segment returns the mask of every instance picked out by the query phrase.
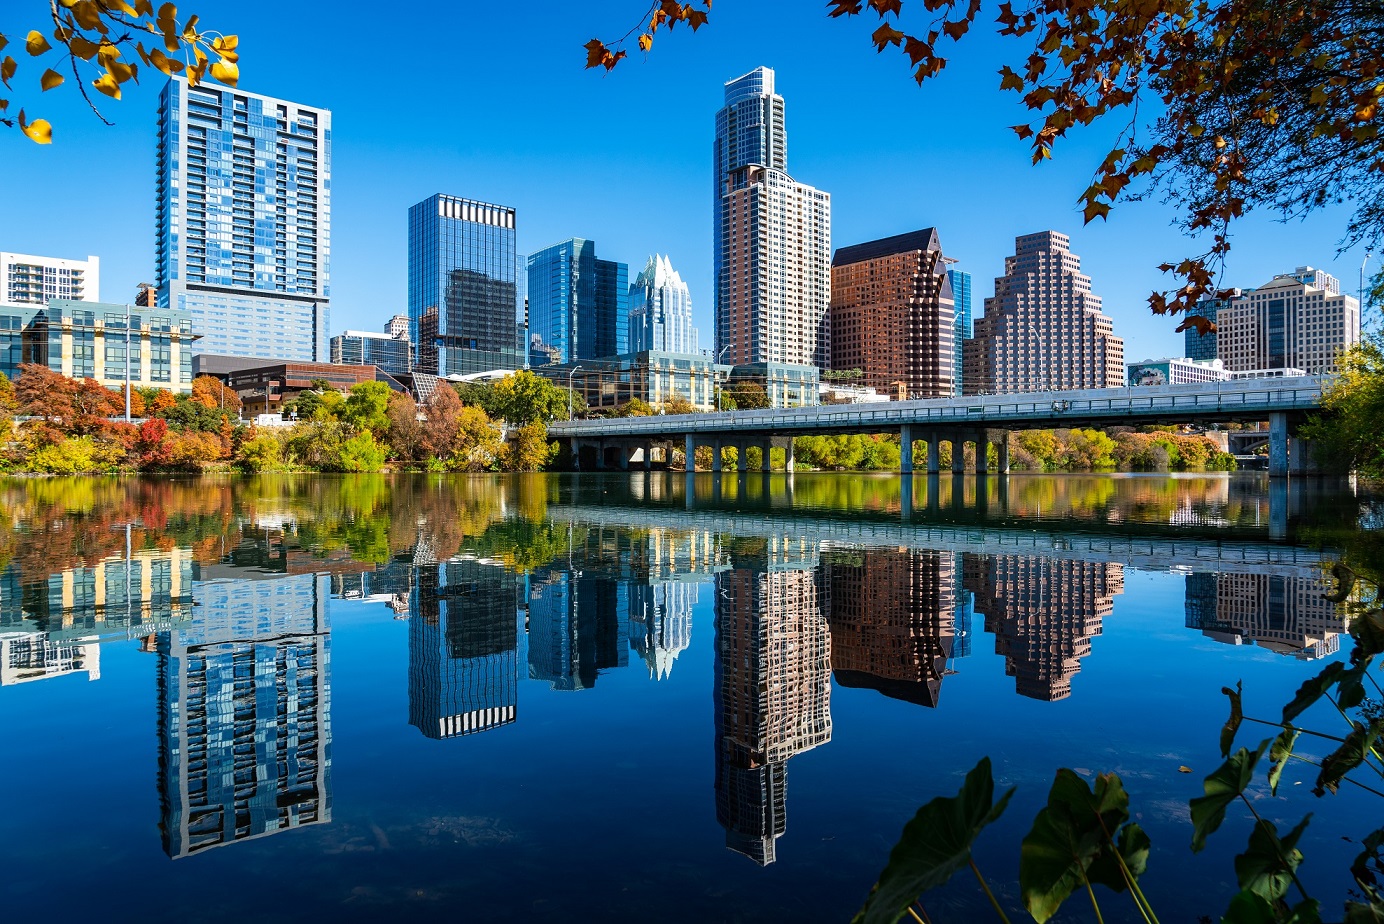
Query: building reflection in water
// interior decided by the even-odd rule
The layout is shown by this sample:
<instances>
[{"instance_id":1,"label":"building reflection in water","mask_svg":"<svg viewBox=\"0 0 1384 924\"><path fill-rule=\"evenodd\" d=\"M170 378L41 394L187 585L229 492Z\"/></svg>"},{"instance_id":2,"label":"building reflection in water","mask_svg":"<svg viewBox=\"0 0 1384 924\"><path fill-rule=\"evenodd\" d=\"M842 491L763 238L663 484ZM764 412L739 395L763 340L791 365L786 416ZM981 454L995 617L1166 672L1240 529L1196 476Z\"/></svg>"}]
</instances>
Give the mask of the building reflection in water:
<instances>
[{"instance_id":1,"label":"building reflection in water","mask_svg":"<svg viewBox=\"0 0 1384 924\"><path fill-rule=\"evenodd\" d=\"M1263 573L1191 573L1186 576L1186 625L1217 641L1235 645L1252 643L1276 652L1307 660L1328 656L1339 650L1341 636L1346 630L1343 610L1325 596L1332 589L1319 577L1291 576Z\"/></svg>"},{"instance_id":2,"label":"building reflection in water","mask_svg":"<svg viewBox=\"0 0 1384 924\"><path fill-rule=\"evenodd\" d=\"M652 585L633 585L630 594L630 644L645 662L653 679L662 680L669 676L675 659L690 643L694 608L699 598L699 584L680 581L665 581Z\"/></svg>"},{"instance_id":3,"label":"building reflection in water","mask_svg":"<svg viewBox=\"0 0 1384 924\"><path fill-rule=\"evenodd\" d=\"M207 582L196 586L196 615L190 625L157 635L158 685L159 781L164 849L175 860L227 844L330 820L330 667L328 607L330 576L306 574L288 577Z\"/></svg>"},{"instance_id":4,"label":"building reflection in water","mask_svg":"<svg viewBox=\"0 0 1384 924\"><path fill-rule=\"evenodd\" d=\"M84 672L90 682L100 679L100 640L93 636L78 638L54 638L43 632L0 632L0 687Z\"/></svg>"},{"instance_id":5,"label":"building reflection in water","mask_svg":"<svg viewBox=\"0 0 1384 924\"><path fill-rule=\"evenodd\" d=\"M1051 702L1070 696L1073 677L1080 669L1080 661L1091 653L1091 638L1101 634L1103 621L1113 610L1113 597L1123 592L1123 566L1116 562L1100 562L1021 555L975 555L967 553L963 557L964 584L975 595L974 610L985 615L985 629L994 635L996 652L1006 659L1006 674L1016 678L1016 691L1022 695Z\"/></svg>"},{"instance_id":6,"label":"building reflection in water","mask_svg":"<svg viewBox=\"0 0 1384 924\"><path fill-rule=\"evenodd\" d=\"M855 550L825 554L821 570L825 609L829 614L831 638L831 662L834 678L841 686L872 689L892 698L935 708L949 661L955 656L957 603L956 557L952 552L899 548Z\"/></svg>"},{"instance_id":7,"label":"building reflection in water","mask_svg":"<svg viewBox=\"0 0 1384 924\"><path fill-rule=\"evenodd\" d=\"M517 712L521 606L521 586L515 575L500 563L474 559L456 559L417 567L409 632L409 721L427 737L437 739L455 737L484 731L516 722Z\"/></svg>"},{"instance_id":8,"label":"building reflection in water","mask_svg":"<svg viewBox=\"0 0 1384 924\"><path fill-rule=\"evenodd\" d=\"M829 627L818 600L816 546L773 537L733 554L732 568L716 576L715 623L716 808L718 820L726 830L726 845L763 866L775 861L776 841L786 830L786 763L791 757L831 740L830 692L831 642Z\"/></svg>"}]
</instances>

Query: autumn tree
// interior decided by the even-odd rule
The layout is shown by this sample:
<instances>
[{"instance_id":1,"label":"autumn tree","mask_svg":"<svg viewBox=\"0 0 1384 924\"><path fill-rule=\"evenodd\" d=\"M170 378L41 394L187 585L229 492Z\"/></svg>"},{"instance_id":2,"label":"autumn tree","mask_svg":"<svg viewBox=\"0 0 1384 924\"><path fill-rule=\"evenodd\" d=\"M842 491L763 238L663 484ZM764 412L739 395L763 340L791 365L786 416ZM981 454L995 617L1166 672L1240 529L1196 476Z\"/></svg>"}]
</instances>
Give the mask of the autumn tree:
<instances>
[{"instance_id":1,"label":"autumn tree","mask_svg":"<svg viewBox=\"0 0 1384 924\"><path fill-rule=\"evenodd\" d=\"M183 75L193 87L208 77L232 87L238 82L238 37L201 29L197 14L183 19L173 3L162 3L155 12L152 0L51 0L46 4L33 3L35 15L45 19L25 36L22 57L37 59L33 64L47 66L44 71L31 77L27 67L23 77L42 94L62 86L70 73L80 93L96 116L106 123L89 90L120 101L124 84L138 81L141 64L168 76ZM0 124L18 128L35 143L49 144L53 130L46 118L30 118L25 107L10 117L12 94L19 94L19 102L36 94L14 86L20 66L11 54L0 58L0 79L6 94L0 101ZM0 53L18 37L0 33Z\"/></svg>"},{"instance_id":2,"label":"autumn tree","mask_svg":"<svg viewBox=\"0 0 1384 924\"><path fill-rule=\"evenodd\" d=\"M192 399L208 409L221 408L237 412L242 409L242 402L238 394L212 375L201 375L193 380L191 392Z\"/></svg>"},{"instance_id":3,"label":"autumn tree","mask_svg":"<svg viewBox=\"0 0 1384 924\"><path fill-rule=\"evenodd\" d=\"M521 426L537 421L549 421L568 416L569 391L528 370L521 370L506 377L494 386L495 405L490 414L516 426Z\"/></svg>"},{"instance_id":4,"label":"autumn tree","mask_svg":"<svg viewBox=\"0 0 1384 924\"><path fill-rule=\"evenodd\" d=\"M544 470L556 456L558 451L558 443L548 441L546 425L536 421L520 428L512 433L500 456L501 467L508 472L535 472Z\"/></svg>"},{"instance_id":5,"label":"autumn tree","mask_svg":"<svg viewBox=\"0 0 1384 924\"><path fill-rule=\"evenodd\" d=\"M397 458L404 461L417 460L423 447L423 425L418 419L418 407L411 395L406 392L391 392L389 396L386 411L388 426L386 433L387 442L394 450Z\"/></svg>"},{"instance_id":6,"label":"autumn tree","mask_svg":"<svg viewBox=\"0 0 1384 924\"><path fill-rule=\"evenodd\" d=\"M425 406L425 421L422 429L421 442L423 449L432 456L445 459L450 457L456 445L459 431L459 416L463 406L459 397L453 389L439 386L428 399Z\"/></svg>"},{"instance_id":7,"label":"autumn tree","mask_svg":"<svg viewBox=\"0 0 1384 924\"><path fill-rule=\"evenodd\" d=\"M40 364L22 364L19 368L19 376L15 384L15 397L21 413L42 418L53 424L73 418L75 412L73 402L79 386L77 382Z\"/></svg>"},{"instance_id":8,"label":"autumn tree","mask_svg":"<svg viewBox=\"0 0 1384 924\"><path fill-rule=\"evenodd\" d=\"M351 389L340 409L341 417L356 428L370 431L376 436L382 436L388 431L390 424L388 409L392 389L384 383L376 381L369 381L356 384Z\"/></svg>"},{"instance_id":9,"label":"autumn tree","mask_svg":"<svg viewBox=\"0 0 1384 924\"><path fill-rule=\"evenodd\" d=\"M997 32L1018 43L1014 59L998 68L999 90L1016 93L1033 116L1012 130L1030 143L1033 164L1049 159L1068 133L1114 118L1119 137L1077 199L1087 223L1106 216L1115 202L1161 195L1179 209L1179 223L1204 249L1160 266L1175 281L1148 299L1154 313L1184 313L1205 297L1217 294L1233 222L1258 207L1291 219L1335 203L1351 207L1341 247L1384 241L1384 7L1375 0L1102 0L1006 0L998 4ZM974 0L827 0L827 16L870 19L869 42L878 53L900 54L911 77L921 85L946 67L951 46L963 40L977 22L983 3ZM612 69L626 56L627 41L648 52L657 34L685 23L694 31L709 20L710 0L687 3L659 0L624 38L610 43L595 39L587 43L587 67ZM1210 322L1191 315L1178 328L1212 329ZM1384 291L1384 271L1373 289Z\"/></svg>"}]
</instances>

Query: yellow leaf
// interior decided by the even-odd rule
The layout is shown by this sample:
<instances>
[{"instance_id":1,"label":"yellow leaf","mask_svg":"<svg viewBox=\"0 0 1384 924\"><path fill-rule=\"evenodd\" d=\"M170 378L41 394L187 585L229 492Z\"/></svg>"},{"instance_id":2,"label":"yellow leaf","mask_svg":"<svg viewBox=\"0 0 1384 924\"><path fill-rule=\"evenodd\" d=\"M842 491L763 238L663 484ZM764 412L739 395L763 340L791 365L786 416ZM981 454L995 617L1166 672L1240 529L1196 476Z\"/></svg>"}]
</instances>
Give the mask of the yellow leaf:
<instances>
[{"instance_id":1,"label":"yellow leaf","mask_svg":"<svg viewBox=\"0 0 1384 924\"><path fill-rule=\"evenodd\" d=\"M237 85L239 73L237 64L223 60L212 64L210 69L212 77L219 82L232 87Z\"/></svg>"},{"instance_id":2,"label":"yellow leaf","mask_svg":"<svg viewBox=\"0 0 1384 924\"><path fill-rule=\"evenodd\" d=\"M647 52L651 49L653 42L653 36L646 33L640 35L638 39L638 45L641 51Z\"/></svg>"},{"instance_id":3,"label":"yellow leaf","mask_svg":"<svg viewBox=\"0 0 1384 924\"><path fill-rule=\"evenodd\" d=\"M0 33L0 50L3 50L8 44L8 40L4 34Z\"/></svg>"},{"instance_id":4,"label":"yellow leaf","mask_svg":"<svg viewBox=\"0 0 1384 924\"><path fill-rule=\"evenodd\" d=\"M0 80L8 87L9 81L13 76L18 66L12 57L7 56L2 60L0 60Z\"/></svg>"},{"instance_id":5,"label":"yellow leaf","mask_svg":"<svg viewBox=\"0 0 1384 924\"><path fill-rule=\"evenodd\" d=\"M135 6L137 15L146 16L153 16L153 11L151 0L135 0Z\"/></svg>"},{"instance_id":6,"label":"yellow leaf","mask_svg":"<svg viewBox=\"0 0 1384 924\"><path fill-rule=\"evenodd\" d=\"M120 99L121 95L120 87L118 83L111 74L107 73L102 75L92 82L93 87L103 94L116 99Z\"/></svg>"},{"instance_id":7,"label":"yellow leaf","mask_svg":"<svg viewBox=\"0 0 1384 924\"><path fill-rule=\"evenodd\" d=\"M107 30L101 18L100 9L93 0L79 0L71 6L72 14L79 26L84 29L99 31L103 33Z\"/></svg>"},{"instance_id":8,"label":"yellow leaf","mask_svg":"<svg viewBox=\"0 0 1384 924\"><path fill-rule=\"evenodd\" d=\"M47 69L41 77L41 86L43 91L47 91L61 85L65 79L62 75L51 69Z\"/></svg>"},{"instance_id":9,"label":"yellow leaf","mask_svg":"<svg viewBox=\"0 0 1384 924\"><path fill-rule=\"evenodd\" d=\"M104 0L104 4L108 10L113 8L132 16L139 16L137 10L124 0Z\"/></svg>"},{"instance_id":10,"label":"yellow leaf","mask_svg":"<svg viewBox=\"0 0 1384 924\"><path fill-rule=\"evenodd\" d=\"M196 26L199 19L199 15L192 15L189 19L182 33L184 40L191 42L196 41L198 37Z\"/></svg>"},{"instance_id":11,"label":"yellow leaf","mask_svg":"<svg viewBox=\"0 0 1384 924\"><path fill-rule=\"evenodd\" d=\"M51 46L44 36L36 30L32 30L28 35L26 43L26 49L31 56L38 56L50 50Z\"/></svg>"},{"instance_id":12,"label":"yellow leaf","mask_svg":"<svg viewBox=\"0 0 1384 924\"><path fill-rule=\"evenodd\" d=\"M51 124L43 119L37 119L27 124L24 110L21 110L18 117L19 126L22 132L34 142L40 144L50 144L52 139Z\"/></svg>"},{"instance_id":13,"label":"yellow leaf","mask_svg":"<svg viewBox=\"0 0 1384 924\"><path fill-rule=\"evenodd\" d=\"M1178 772L1183 773L1191 773L1193 772L1191 768L1184 765L1178 767Z\"/></svg>"},{"instance_id":14,"label":"yellow leaf","mask_svg":"<svg viewBox=\"0 0 1384 924\"><path fill-rule=\"evenodd\" d=\"M74 55L83 60L89 60L96 54L99 49L98 45L79 35L74 35L70 38L68 46Z\"/></svg>"},{"instance_id":15,"label":"yellow leaf","mask_svg":"<svg viewBox=\"0 0 1384 924\"><path fill-rule=\"evenodd\" d=\"M211 45L213 51L217 53L223 60L234 62L238 62L238 36L234 35L222 36L214 40Z\"/></svg>"}]
</instances>

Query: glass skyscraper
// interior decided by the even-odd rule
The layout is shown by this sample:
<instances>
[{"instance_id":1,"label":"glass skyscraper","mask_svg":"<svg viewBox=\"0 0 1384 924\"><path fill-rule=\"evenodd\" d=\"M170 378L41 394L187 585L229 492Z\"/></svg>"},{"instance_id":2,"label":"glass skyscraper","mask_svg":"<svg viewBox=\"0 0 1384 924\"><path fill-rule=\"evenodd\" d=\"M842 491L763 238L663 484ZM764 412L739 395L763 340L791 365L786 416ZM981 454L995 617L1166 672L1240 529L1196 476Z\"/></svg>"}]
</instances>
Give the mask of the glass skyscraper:
<instances>
[{"instance_id":1,"label":"glass skyscraper","mask_svg":"<svg viewBox=\"0 0 1384 924\"><path fill-rule=\"evenodd\" d=\"M328 352L330 229L331 111L225 87L206 85L191 88L183 78L173 78L161 93L157 156L156 273L158 307L188 311L200 339L198 352L302 361L327 361Z\"/></svg>"},{"instance_id":2,"label":"glass skyscraper","mask_svg":"<svg viewBox=\"0 0 1384 924\"><path fill-rule=\"evenodd\" d=\"M686 284L665 256L651 254L645 267L630 287L629 338L629 351L633 353L648 351L694 354L698 352L698 331L693 323L690 293Z\"/></svg>"},{"instance_id":3,"label":"glass skyscraper","mask_svg":"<svg viewBox=\"0 0 1384 924\"><path fill-rule=\"evenodd\" d=\"M519 320L523 309L523 288L519 279L515 209L443 194L436 194L410 208L408 305L411 340L416 344L415 371L443 375L519 369L524 366L524 334Z\"/></svg>"},{"instance_id":4,"label":"glass skyscraper","mask_svg":"<svg viewBox=\"0 0 1384 924\"><path fill-rule=\"evenodd\" d=\"M950 268L947 273L951 283L954 302L954 365L953 382L954 394L958 395L962 394L964 340L973 335L972 314L972 279L970 273Z\"/></svg>"},{"instance_id":5,"label":"glass skyscraper","mask_svg":"<svg viewBox=\"0 0 1384 924\"><path fill-rule=\"evenodd\" d=\"M528 256L527 264L529 336L534 353L549 356L558 363L623 355L629 350L629 301L628 268L626 264L596 258L594 241L573 237Z\"/></svg>"}]
</instances>

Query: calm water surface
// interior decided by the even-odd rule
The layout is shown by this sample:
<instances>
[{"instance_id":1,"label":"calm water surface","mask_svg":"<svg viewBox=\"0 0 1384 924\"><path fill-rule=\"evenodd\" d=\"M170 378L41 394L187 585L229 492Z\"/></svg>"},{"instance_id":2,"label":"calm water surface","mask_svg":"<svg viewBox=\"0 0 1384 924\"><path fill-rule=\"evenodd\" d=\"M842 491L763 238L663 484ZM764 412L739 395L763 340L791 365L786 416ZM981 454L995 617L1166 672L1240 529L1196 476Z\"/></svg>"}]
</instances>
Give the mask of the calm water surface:
<instances>
[{"instance_id":1,"label":"calm water surface","mask_svg":"<svg viewBox=\"0 0 1384 924\"><path fill-rule=\"evenodd\" d=\"M1342 615L1323 598L1322 561L1379 518L1380 500L1344 481L1272 489L1262 476L1017 476L989 480L857 475L633 474L614 476L405 476L32 480L0 482L0 724L5 782L0 824L0 904L7 920L270 921L480 920L843 921L859 906L905 822L926 799L957 790L963 773L988 754L1001 784L1019 786L1008 813L981 838L976 859L1017 908L1017 851L1057 767L1120 772L1155 847L1144 889L1165 922L1217 917L1236 888L1231 860L1249 833L1236 811L1203 855L1190 854L1186 803L1218 763L1217 732L1227 713L1220 687L1243 679L1250 714L1272 715L1325 659L1342 657ZM1316 801L1303 774L1273 797L1257 790L1260 812L1283 825L1315 810L1302 878L1329 909L1339 908L1359 820L1379 807L1352 792ZM959 878L926 901L936 922L987 920L974 880ZM1088 920L1089 906L1074 900L1059 920ZM1111 896L1106 921L1133 909Z\"/></svg>"}]
</instances>

